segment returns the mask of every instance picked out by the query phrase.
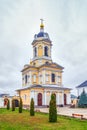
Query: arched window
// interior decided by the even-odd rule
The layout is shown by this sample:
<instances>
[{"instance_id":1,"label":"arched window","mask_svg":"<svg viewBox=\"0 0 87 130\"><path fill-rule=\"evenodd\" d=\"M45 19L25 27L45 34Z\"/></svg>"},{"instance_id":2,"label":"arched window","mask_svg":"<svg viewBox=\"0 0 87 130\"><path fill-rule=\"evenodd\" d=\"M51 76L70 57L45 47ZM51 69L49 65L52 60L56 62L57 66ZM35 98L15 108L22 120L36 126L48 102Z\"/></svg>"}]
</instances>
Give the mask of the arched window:
<instances>
[{"instance_id":1,"label":"arched window","mask_svg":"<svg viewBox=\"0 0 87 130\"><path fill-rule=\"evenodd\" d=\"M36 74L34 74L33 77L33 81L36 82Z\"/></svg>"},{"instance_id":2,"label":"arched window","mask_svg":"<svg viewBox=\"0 0 87 130\"><path fill-rule=\"evenodd\" d=\"M49 64L48 60L47 62L46 60L45 64Z\"/></svg>"},{"instance_id":3,"label":"arched window","mask_svg":"<svg viewBox=\"0 0 87 130\"><path fill-rule=\"evenodd\" d=\"M44 55L47 56L48 56L48 47L46 45L44 48Z\"/></svg>"},{"instance_id":4,"label":"arched window","mask_svg":"<svg viewBox=\"0 0 87 130\"><path fill-rule=\"evenodd\" d=\"M27 75L25 75L25 85L27 82Z\"/></svg>"},{"instance_id":5,"label":"arched window","mask_svg":"<svg viewBox=\"0 0 87 130\"><path fill-rule=\"evenodd\" d=\"M54 82L55 82L55 74L52 73L51 76L51 81Z\"/></svg>"},{"instance_id":6,"label":"arched window","mask_svg":"<svg viewBox=\"0 0 87 130\"><path fill-rule=\"evenodd\" d=\"M24 98L25 101L27 97L27 96L25 93Z\"/></svg>"},{"instance_id":7,"label":"arched window","mask_svg":"<svg viewBox=\"0 0 87 130\"><path fill-rule=\"evenodd\" d=\"M43 80L41 79L43 78L42 75L38 76L41 78L39 78L41 85Z\"/></svg>"},{"instance_id":8,"label":"arched window","mask_svg":"<svg viewBox=\"0 0 87 130\"><path fill-rule=\"evenodd\" d=\"M34 55L36 58L37 54L37 48L35 46L34 51Z\"/></svg>"},{"instance_id":9,"label":"arched window","mask_svg":"<svg viewBox=\"0 0 87 130\"><path fill-rule=\"evenodd\" d=\"M36 63L34 61L33 65L35 66Z\"/></svg>"},{"instance_id":10,"label":"arched window","mask_svg":"<svg viewBox=\"0 0 87 130\"><path fill-rule=\"evenodd\" d=\"M46 74L46 82L50 81L49 80L49 74Z\"/></svg>"}]
</instances>

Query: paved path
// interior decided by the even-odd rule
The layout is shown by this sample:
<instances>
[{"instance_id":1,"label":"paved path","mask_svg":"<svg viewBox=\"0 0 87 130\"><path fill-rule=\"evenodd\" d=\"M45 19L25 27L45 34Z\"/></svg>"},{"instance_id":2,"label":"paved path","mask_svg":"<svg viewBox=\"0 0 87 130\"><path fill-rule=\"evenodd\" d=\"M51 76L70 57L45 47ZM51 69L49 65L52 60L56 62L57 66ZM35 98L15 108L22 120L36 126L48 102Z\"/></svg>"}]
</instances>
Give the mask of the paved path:
<instances>
[{"instance_id":1,"label":"paved path","mask_svg":"<svg viewBox=\"0 0 87 130\"><path fill-rule=\"evenodd\" d=\"M76 108L62 107L58 107L57 109L57 113L61 115L72 116L72 113L78 114L82 114L84 119L85 117L87 120L87 108ZM49 109L47 108L37 108L37 110L40 110L42 112L48 113Z\"/></svg>"}]
</instances>

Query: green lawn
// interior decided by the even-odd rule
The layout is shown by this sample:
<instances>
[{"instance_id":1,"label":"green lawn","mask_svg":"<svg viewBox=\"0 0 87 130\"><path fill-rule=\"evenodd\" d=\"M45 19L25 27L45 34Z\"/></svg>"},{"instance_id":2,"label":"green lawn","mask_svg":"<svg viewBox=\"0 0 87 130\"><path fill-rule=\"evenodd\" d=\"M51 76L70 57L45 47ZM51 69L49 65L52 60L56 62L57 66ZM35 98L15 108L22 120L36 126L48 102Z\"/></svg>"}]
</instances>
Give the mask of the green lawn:
<instances>
[{"instance_id":1,"label":"green lawn","mask_svg":"<svg viewBox=\"0 0 87 130\"><path fill-rule=\"evenodd\" d=\"M49 123L48 118L48 114L40 113L35 113L35 116L34 117L30 117L28 110L23 110L23 113L18 113L18 112L17 108L16 111L12 112L11 110L4 109L0 109L0 130L87 130L87 120L85 121L83 120L70 118L62 116L58 116L58 120L57 123Z\"/></svg>"}]
</instances>

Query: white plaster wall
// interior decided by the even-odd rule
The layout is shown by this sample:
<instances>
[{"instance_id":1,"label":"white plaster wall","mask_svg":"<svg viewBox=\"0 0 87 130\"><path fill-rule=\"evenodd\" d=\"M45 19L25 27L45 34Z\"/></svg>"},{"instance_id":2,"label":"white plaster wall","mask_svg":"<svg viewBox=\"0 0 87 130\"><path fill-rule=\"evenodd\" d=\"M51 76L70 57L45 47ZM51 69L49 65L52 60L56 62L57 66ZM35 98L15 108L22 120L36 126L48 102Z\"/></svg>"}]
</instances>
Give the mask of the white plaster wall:
<instances>
[{"instance_id":1,"label":"white plaster wall","mask_svg":"<svg viewBox=\"0 0 87 130\"><path fill-rule=\"evenodd\" d=\"M42 96L43 100L42 105L45 105L45 94L44 91Z\"/></svg>"},{"instance_id":2,"label":"white plaster wall","mask_svg":"<svg viewBox=\"0 0 87 130\"><path fill-rule=\"evenodd\" d=\"M30 75L29 80L29 84L32 85L32 75L30 70L29 72L29 77Z\"/></svg>"},{"instance_id":3,"label":"white plaster wall","mask_svg":"<svg viewBox=\"0 0 87 130\"><path fill-rule=\"evenodd\" d=\"M42 105L46 105L47 104L46 99L47 101L47 95L45 90L44 93L44 104Z\"/></svg>"},{"instance_id":4,"label":"white plaster wall","mask_svg":"<svg viewBox=\"0 0 87 130\"><path fill-rule=\"evenodd\" d=\"M64 93L62 91L62 103L60 103L64 105Z\"/></svg>"},{"instance_id":5,"label":"white plaster wall","mask_svg":"<svg viewBox=\"0 0 87 130\"><path fill-rule=\"evenodd\" d=\"M62 95L63 94L59 93L59 105L63 104L62 103Z\"/></svg>"},{"instance_id":6,"label":"white plaster wall","mask_svg":"<svg viewBox=\"0 0 87 130\"><path fill-rule=\"evenodd\" d=\"M43 70L43 77L42 84L45 84L45 70Z\"/></svg>"},{"instance_id":7,"label":"white plaster wall","mask_svg":"<svg viewBox=\"0 0 87 130\"><path fill-rule=\"evenodd\" d=\"M50 94L47 94L47 104L45 105L49 105L50 99Z\"/></svg>"},{"instance_id":8,"label":"white plaster wall","mask_svg":"<svg viewBox=\"0 0 87 130\"><path fill-rule=\"evenodd\" d=\"M35 103L35 105L37 105L37 101L38 103L37 98L37 91L35 91L34 95L35 99L34 97Z\"/></svg>"},{"instance_id":9,"label":"white plaster wall","mask_svg":"<svg viewBox=\"0 0 87 130\"><path fill-rule=\"evenodd\" d=\"M56 102L58 106L59 104L59 93L57 93L56 96Z\"/></svg>"},{"instance_id":10,"label":"white plaster wall","mask_svg":"<svg viewBox=\"0 0 87 130\"><path fill-rule=\"evenodd\" d=\"M71 104L71 97L69 92L67 95L67 104Z\"/></svg>"},{"instance_id":11,"label":"white plaster wall","mask_svg":"<svg viewBox=\"0 0 87 130\"><path fill-rule=\"evenodd\" d=\"M4 99L2 98L0 98L0 107L4 107Z\"/></svg>"},{"instance_id":12,"label":"white plaster wall","mask_svg":"<svg viewBox=\"0 0 87 130\"><path fill-rule=\"evenodd\" d=\"M30 93L30 101L32 97L34 101L34 104L37 105L38 99L37 100L38 92L34 90L33 89Z\"/></svg>"},{"instance_id":13,"label":"white plaster wall","mask_svg":"<svg viewBox=\"0 0 87 130\"><path fill-rule=\"evenodd\" d=\"M30 101L31 99L32 98L35 100L34 95L34 91L31 91L30 94ZM34 102L35 102L35 101L34 101Z\"/></svg>"}]
</instances>

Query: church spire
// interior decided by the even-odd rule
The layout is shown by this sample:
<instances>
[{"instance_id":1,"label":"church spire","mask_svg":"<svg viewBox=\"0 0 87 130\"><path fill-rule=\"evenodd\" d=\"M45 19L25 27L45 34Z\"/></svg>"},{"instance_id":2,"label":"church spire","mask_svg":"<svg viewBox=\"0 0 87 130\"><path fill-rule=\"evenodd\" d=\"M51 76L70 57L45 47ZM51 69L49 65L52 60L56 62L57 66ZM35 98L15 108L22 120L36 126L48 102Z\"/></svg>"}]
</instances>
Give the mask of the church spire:
<instances>
[{"instance_id":1,"label":"church spire","mask_svg":"<svg viewBox=\"0 0 87 130\"><path fill-rule=\"evenodd\" d=\"M45 20L41 19L40 18L41 22L40 27L40 32L44 32L44 26L43 21Z\"/></svg>"}]
</instances>

